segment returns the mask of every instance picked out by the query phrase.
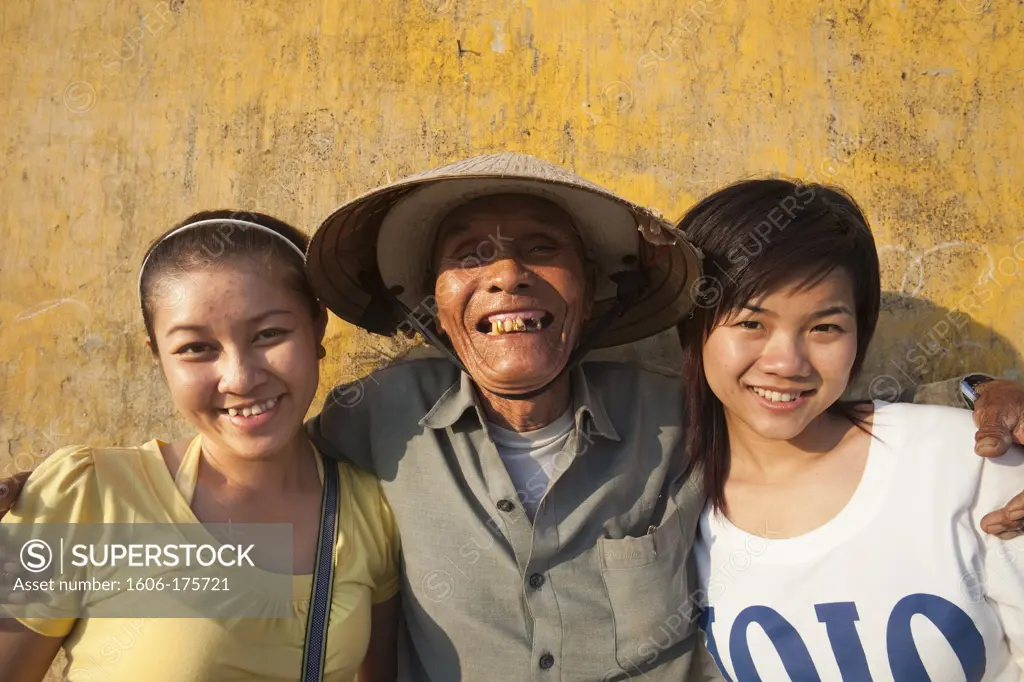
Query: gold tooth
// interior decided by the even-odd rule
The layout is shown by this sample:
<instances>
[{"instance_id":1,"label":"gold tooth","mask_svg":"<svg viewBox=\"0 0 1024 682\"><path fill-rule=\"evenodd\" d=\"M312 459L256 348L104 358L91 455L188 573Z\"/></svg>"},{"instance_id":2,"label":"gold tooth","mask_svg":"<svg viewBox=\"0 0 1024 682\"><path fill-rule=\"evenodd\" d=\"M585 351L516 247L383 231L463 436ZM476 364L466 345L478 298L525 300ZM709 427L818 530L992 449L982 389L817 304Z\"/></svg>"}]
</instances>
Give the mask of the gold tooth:
<instances>
[{"instance_id":1,"label":"gold tooth","mask_svg":"<svg viewBox=\"0 0 1024 682\"><path fill-rule=\"evenodd\" d=\"M514 327L514 323L511 319L507 318L504 321L504 331L507 333L513 331Z\"/></svg>"},{"instance_id":2,"label":"gold tooth","mask_svg":"<svg viewBox=\"0 0 1024 682\"><path fill-rule=\"evenodd\" d=\"M503 331L500 321L491 321L492 329L492 334L501 334Z\"/></svg>"},{"instance_id":3,"label":"gold tooth","mask_svg":"<svg viewBox=\"0 0 1024 682\"><path fill-rule=\"evenodd\" d=\"M515 331L526 331L526 324L522 318L515 318Z\"/></svg>"}]
</instances>

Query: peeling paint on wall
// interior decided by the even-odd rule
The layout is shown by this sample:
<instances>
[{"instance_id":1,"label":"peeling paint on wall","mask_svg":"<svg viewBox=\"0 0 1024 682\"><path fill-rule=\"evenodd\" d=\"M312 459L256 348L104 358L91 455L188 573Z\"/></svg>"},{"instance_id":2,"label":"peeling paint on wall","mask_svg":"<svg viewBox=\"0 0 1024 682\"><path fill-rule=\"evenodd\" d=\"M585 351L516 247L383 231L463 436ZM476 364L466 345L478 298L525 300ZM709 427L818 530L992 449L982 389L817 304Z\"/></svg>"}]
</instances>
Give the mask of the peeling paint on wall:
<instances>
[{"instance_id":1,"label":"peeling paint on wall","mask_svg":"<svg viewBox=\"0 0 1024 682\"><path fill-rule=\"evenodd\" d=\"M506 50L504 38L502 31L502 23L498 21L493 22L494 37L491 43L491 50L496 53L503 54Z\"/></svg>"}]
</instances>

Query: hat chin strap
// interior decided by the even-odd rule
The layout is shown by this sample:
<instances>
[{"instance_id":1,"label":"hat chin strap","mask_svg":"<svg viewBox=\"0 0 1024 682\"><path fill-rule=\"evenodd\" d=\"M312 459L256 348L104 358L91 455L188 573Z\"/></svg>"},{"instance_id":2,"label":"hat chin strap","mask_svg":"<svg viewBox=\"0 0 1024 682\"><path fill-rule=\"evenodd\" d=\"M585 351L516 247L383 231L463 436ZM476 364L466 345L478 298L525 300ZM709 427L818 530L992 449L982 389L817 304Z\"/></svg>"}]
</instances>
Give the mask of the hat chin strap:
<instances>
[{"instance_id":1,"label":"hat chin strap","mask_svg":"<svg viewBox=\"0 0 1024 682\"><path fill-rule=\"evenodd\" d=\"M546 392L565 374L578 366L612 324L635 304L648 284L647 272L638 270L616 272L609 277L617 284L615 303L606 313L596 320L592 332L582 339L569 358L562 370L551 380L539 388L523 393L510 394L493 392L498 397L509 400L530 400ZM390 290L385 287L388 298L409 324L424 336L430 344L443 352L448 359L462 372L472 376L448 342L442 338L408 309Z\"/></svg>"}]
</instances>

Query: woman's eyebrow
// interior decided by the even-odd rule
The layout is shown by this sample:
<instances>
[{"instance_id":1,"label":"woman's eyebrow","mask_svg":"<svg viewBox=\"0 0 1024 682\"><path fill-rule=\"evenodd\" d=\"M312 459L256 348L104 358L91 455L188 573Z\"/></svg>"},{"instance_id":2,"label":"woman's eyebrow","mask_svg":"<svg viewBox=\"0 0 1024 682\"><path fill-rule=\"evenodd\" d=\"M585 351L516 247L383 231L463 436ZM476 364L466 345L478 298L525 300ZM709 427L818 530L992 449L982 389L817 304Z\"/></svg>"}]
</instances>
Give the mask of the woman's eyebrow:
<instances>
[{"instance_id":1,"label":"woman's eyebrow","mask_svg":"<svg viewBox=\"0 0 1024 682\"><path fill-rule=\"evenodd\" d=\"M165 332L165 335L171 335L176 333L189 332L194 332L199 333L204 331L208 328L204 325L199 325L181 324L179 325L175 325Z\"/></svg>"},{"instance_id":2,"label":"woman's eyebrow","mask_svg":"<svg viewBox=\"0 0 1024 682\"><path fill-rule=\"evenodd\" d=\"M254 323L263 321L267 318L278 315L283 315L294 316L295 312L285 309L273 309L259 314L249 319L249 321Z\"/></svg>"},{"instance_id":3,"label":"woman's eyebrow","mask_svg":"<svg viewBox=\"0 0 1024 682\"><path fill-rule=\"evenodd\" d=\"M201 333L208 330L208 326L199 324L180 324L172 327L164 333L167 335L184 332L190 332ZM248 319L247 322L251 324L257 324L272 316L283 315L294 316L294 312L284 309L273 309L261 313Z\"/></svg>"},{"instance_id":4,"label":"woman's eyebrow","mask_svg":"<svg viewBox=\"0 0 1024 682\"><path fill-rule=\"evenodd\" d=\"M813 319L821 318L841 314L845 314L853 316L852 312L846 305L840 304L823 309L816 312L812 315Z\"/></svg>"},{"instance_id":5,"label":"woman's eyebrow","mask_svg":"<svg viewBox=\"0 0 1024 682\"><path fill-rule=\"evenodd\" d=\"M853 312L845 304L838 304L818 311L812 314L810 318L814 319L826 317L839 314L853 315ZM760 306L752 304L745 304L742 308L753 313L762 314L773 315L774 313Z\"/></svg>"}]
</instances>

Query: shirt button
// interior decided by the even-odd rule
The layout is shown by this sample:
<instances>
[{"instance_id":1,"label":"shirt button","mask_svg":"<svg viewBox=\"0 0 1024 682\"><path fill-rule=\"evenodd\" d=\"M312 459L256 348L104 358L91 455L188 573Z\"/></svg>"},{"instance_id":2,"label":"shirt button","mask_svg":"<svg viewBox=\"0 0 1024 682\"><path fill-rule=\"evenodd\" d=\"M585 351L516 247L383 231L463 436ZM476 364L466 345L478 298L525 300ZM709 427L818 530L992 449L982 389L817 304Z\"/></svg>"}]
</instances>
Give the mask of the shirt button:
<instances>
[{"instance_id":1,"label":"shirt button","mask_svg":"<svg viewBox=\"0 0 1024 682\"><path fill-rule=\"evenodd\" d=\"M505 512L510 512L514 510L514 504L508 500L504 499L497 502L497 507L500 511Z\"/></svg>"},{"instance_id":2,"label":"shirt button","mask_svg":"<svg viewBox=\"0 0 1024 682\"><path fill-rule=\"evenodd\" d=\"M554 657L550 654L545 654L540 657L539 662L539 667L546 670L553 667L555 662Z\"/></svg>"},{"instance_id":3,"label":"shirt button","mask_svg":"<svg viewBox=\"0 0 1024 682\"><path fill-rule=\"evenodd\" d=\"M544 579L543 575L535 573L530 576L529 581L529 585L534 588L540 588L543 584L545 579Z\"/></svg>"}]
</instances>

